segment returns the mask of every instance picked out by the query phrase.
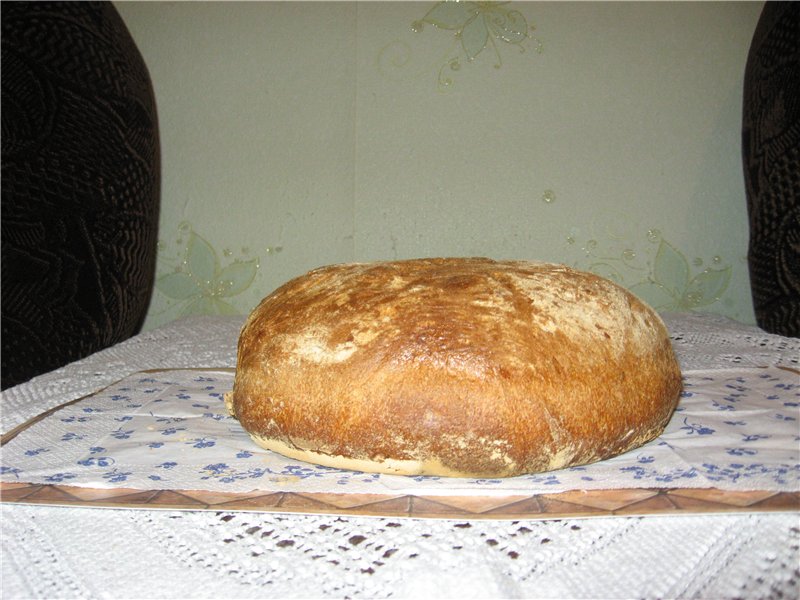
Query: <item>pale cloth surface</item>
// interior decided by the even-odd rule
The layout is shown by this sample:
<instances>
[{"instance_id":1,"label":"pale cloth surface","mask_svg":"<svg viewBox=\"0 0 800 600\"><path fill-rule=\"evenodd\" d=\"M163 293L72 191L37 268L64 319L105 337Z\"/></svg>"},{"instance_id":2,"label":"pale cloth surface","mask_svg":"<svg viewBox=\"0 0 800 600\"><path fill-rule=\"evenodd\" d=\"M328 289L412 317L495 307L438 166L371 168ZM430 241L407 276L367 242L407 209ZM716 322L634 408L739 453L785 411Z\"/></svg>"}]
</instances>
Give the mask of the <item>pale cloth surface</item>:
<instances>
[{"instance_id":1,"label":"pale cloth surface","mask_svg":"<svg viewBox=\"0 0 800 600\"><path fill-rule=\"evenodd\" d=\"M243 513L92 509L16 505L2 505L2 597L7 598L99 598L438 597L643 598L798 597L800 524L797 513L570 519L535 521L453 521ZM236 342L242 319L201 317L176 322L2 393L3 432L52 407L95 391L135 372L147 369L234 367ZM800 340L776 336L717 317L697 314L666 317L683 371L712 371L774 365L799 368Z\"/></svg>"},{"instance_id":2,"label":"pale cloth surface","mask_svg":"<svg viewBox=\"0 0 800 600\"><path fill-rule=\"evenodd\" d=\"M0 481L71 485L96 488L170 489L233 492L292 492L445 495L524 495L582 490L654 487L716 488L733 491L800 491L800 451L798 447L798 424L800 420L800 385L796 374L777 368L738 368L684 372L684 387L679 404L663 434L649 443L614 458L586 465L504 479L417 476L411 477L340 470L290 459L258 447L226 409L223 395L233 387L233 373L217 371L174 370L134 374L30 427L4 447Z\"/></svg>"}]
</instances>

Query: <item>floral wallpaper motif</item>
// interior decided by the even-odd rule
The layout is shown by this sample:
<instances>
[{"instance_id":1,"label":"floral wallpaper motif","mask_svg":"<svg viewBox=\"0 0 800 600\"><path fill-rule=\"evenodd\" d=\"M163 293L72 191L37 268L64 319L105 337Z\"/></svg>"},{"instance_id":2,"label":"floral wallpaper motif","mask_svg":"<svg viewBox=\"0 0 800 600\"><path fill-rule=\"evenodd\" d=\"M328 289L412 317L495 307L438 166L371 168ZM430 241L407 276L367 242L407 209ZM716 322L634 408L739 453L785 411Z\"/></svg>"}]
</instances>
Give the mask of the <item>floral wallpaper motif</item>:
<instances>
[{"instance_id":1,"label":"floral wallpaper motif","mask_svg":"<svg viewBox=\"0 0 800 600\"><path fill-rule=\"evenodd\" d=\"M518 11L507 8L507 2L461 2L444 1L437 3L422 19L412 23L412 29L417 32L422 30L426 22L439 28L454 31L468 60L474 60L487 46L491 46L496 56L498 69L502 64L502 58L498 49L497 40L518 46L523 50L522 44L529 36L529 26L524 16Z\"/></svg>"},{"instance_id":2,"label":"floral wallpaper motif","mask_svg":"<svg viewBox=\"0 0 800 600\"><path fill-rule=\"evenodd\" d=\"M629 240L622 246L604 240L588 239L580 245L581 257L573 261L573 266L608 278L627 288L659 311L688 311L710 306L721 301L730 283L732 266L716 255L709 260L698 257L689 260L684 253L667 240L658 229L650 228L639 242ZM172 256L166 243L160 242L160 258L167 272L157 277L156 286L162 313L171 313L172 318L196 314L244 314L253 308L241 295L252 286L260 272L261 257L249 257L249 249L244 247L237 257L228 247L219 252L188 223L180 224ZM552 203L556 193L546 189L543 199ZM281 252L282 245L264 249L267 254ZM567 245L575 247L579 242L572 236L567 236Z\"/></svg>"},{"instance_id":3,"label":"floral wallpaper motif","mask_svg":"<svg viewBox=\"0 0 800 600\"><path fill-rule=\"evenodd\" d=\"M532 35L535 28L521 12L508 6L511 2L480 2L444 0L436 3L422 18L412 22L411 30L418 34L424 31L427 23L437 29L453 32L453 44L446 52L438 67L437 84L439 91L445 91L454 84L454 78L464 65L471 63L488 48L494 53L494 68L500 69L503 65L502 44L515 47L522 54L531 44L537 53L542 53L542 43ZM379 68L384 72L393 68L408 68L410 60L408 43L397 40L384 48L378 60Z\"/></svg>"},{"instance_id":4,"label":"floral wallpaper motif","mask_svg":"<svg viewBox=\"0 0 800 600\"><path fill-rule=\"evenodd\" d=\"M711 257L711 266L706 266L707 261L697 256L690 263L685 254L664 238L658 229L651 228L646 233L647 245L643 247L630 243L621 251L605 247L595 239L587 240L582 247L584 258L575 262L575 266L595 273L620 283L659 311L686 311L709 306L721 300L730 283L732 267L719 256ZM577 242L571 235L566 241L571 245Z\"/></svg>"},{"instance_id":5,"label":"floral wallpaper motif","mask_svg":"<svg viewBox=\"0 0 800 600\"><path fill-rule=\"evenodd\" d=\"M658 248L652 267L645 280L631 286L631 291L644 298L657 309L665 311L684 311L707 306L719 301L730 283L731 273L731 266L707 267L693 274L686 257L662 238ZM721 264L721 258L715 256L713 260L715 265Z\"/></svg>"},{"instance_id":6,"label":"floral wallpaper motif","mask_svg":"<svg viewBox=\"0 0 800 600\"><path fill-rule=\"evenodd\" d=\"M170 272L157 277L155 285L157 292L167 299L164 311L177 311L177 316L196 314L240 314L245 309L234 305L234 298L249 288L258 274L260 263L260 257L246 258L249 253L248 248L243 248L240 257L234 257L232 250L226 248L219 252L186 221L179 226L179 235L176 241L177 255L169 256L169 250L162 241L159 245L159 257ZM279 246L272 251L281 251Z\"/></svg>"}]
</instances>

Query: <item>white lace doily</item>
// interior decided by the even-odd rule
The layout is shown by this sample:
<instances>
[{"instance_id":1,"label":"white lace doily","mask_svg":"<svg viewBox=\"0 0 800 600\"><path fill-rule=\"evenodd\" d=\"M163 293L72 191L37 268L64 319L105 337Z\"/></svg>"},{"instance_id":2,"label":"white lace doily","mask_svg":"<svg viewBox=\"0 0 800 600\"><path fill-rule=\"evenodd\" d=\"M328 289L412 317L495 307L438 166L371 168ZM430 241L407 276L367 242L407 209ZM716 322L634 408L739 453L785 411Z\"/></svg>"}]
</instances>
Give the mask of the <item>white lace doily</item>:
<instances>
[{"instance_id":1,"label":"white lace doily","mask_svg":"<svg viewBox=\"0 0 800 600\"><path fill-rule=\"evenodd\" d=\"M2 597L7 598L189 598L345 597L360 598L477 597L604 598L618 597L747 598L796 598L800 582L800 524L796 513L702 515L689 517L628 517L527 521L451 521L242 513L68 508L2 504ZM197 317L174 322L2 393L3 432L46 410L99 389L133 372L148 369L233 366L241 318ZM719 369L734 366L800 366L800 340L776 336L712 315L693 314L665 316L683 369Z\"/></svg>"},{"instance_id":2,"label":"white lace doily","mask_svg":"<svg viewBox=\"0 0 800 600\"><path fill-rule=\"evenodd\" d=\"M10 598L531 598L796 598L799 585L797 519L783 515L721 515L710 517L661 517L539 521L450 521L262 514L74 509L16 506L3 508L3 597Z\"/></svg>"}]
</instances>

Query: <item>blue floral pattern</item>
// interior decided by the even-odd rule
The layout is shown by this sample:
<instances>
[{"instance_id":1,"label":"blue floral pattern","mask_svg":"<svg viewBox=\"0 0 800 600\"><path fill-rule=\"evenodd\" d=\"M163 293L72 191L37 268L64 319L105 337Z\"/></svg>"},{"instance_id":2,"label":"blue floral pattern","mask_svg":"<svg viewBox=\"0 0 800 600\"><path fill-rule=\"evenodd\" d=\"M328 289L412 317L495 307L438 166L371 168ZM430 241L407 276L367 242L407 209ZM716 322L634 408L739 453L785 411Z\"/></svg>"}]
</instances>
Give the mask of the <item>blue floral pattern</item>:
<instances>
[{"instance_id":1,"label":"blue floral pattern","mask_svg":"<svg viewBox=\"0 0 800 600\"><path fill-rule=\"evenodd\" d=\"M346 471L292 460L257 447L226 410L223 394L231 389L233 374L228 371L166 371L160 374L134 375L31 426L3 448L0 481L143 489L201 489L242 492L257 490L282 491L377 493L485 493L489 490L507 493L551 493L573 489L592 489L658 487L716 487L722 489L800 491L800 380L792 372L770 368L686 372L678 410L662 435L639 449L598 463L508 479L457 479L425 476L405 477Z\"/></svg>"}]
</instances>

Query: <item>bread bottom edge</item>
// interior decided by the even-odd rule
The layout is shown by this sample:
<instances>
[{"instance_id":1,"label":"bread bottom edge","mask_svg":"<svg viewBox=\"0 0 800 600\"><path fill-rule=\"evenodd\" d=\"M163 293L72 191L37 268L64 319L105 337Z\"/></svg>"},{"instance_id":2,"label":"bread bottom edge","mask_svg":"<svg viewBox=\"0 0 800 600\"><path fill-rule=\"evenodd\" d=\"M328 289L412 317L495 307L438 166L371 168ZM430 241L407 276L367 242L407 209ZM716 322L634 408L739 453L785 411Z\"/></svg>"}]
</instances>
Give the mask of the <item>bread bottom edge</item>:
<instances>
[{"instance_id":1,"label":"bread bottom edge","mask_svg":"<svg viewBox=\"0 0 800 600\"><path fill-rule=\"evenodd\" d=\"M415 476L419 475L464 478L485 477L485 475L455 471L442 463L437 459L417 460L401 460L388 458L380 460L361 459L329 454L296 447L279 440L267 438L250 432L250 436L256 444L265 449L296 460L328 467L360 472L390 474L394 475ZM497 477L503 477L503 475L493 475Z\"/></svg>"}]
</instances>

